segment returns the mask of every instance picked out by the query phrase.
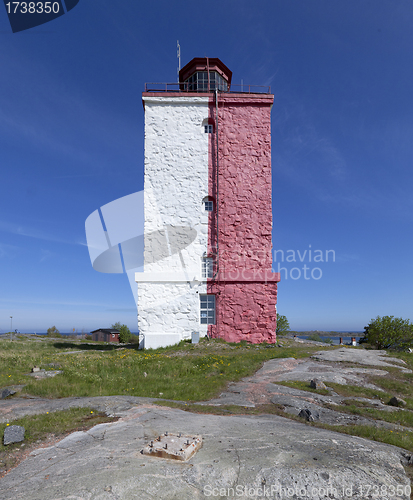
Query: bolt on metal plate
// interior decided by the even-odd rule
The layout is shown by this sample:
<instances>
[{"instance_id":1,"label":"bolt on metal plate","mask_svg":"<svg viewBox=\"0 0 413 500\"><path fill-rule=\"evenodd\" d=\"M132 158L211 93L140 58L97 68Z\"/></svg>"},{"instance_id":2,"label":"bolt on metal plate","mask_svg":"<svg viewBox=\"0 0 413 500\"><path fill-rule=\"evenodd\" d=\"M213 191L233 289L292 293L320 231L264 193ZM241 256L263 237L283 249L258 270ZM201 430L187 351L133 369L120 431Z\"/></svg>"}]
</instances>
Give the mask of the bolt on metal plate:
<instances>
[{"instance_id":1,"label":"bolt on metal plate","mask_svg":"<svg viewBox=\"0 0 413 500\"><path fill-rule=\"evenodd\" d=\"M202 447L202 436L184 435L182 433L176 434L165 432L165 433L152 440L141 452L143 454L156 457L174 459L174 460L187 461Z\"/></svg>"}]
</instances>

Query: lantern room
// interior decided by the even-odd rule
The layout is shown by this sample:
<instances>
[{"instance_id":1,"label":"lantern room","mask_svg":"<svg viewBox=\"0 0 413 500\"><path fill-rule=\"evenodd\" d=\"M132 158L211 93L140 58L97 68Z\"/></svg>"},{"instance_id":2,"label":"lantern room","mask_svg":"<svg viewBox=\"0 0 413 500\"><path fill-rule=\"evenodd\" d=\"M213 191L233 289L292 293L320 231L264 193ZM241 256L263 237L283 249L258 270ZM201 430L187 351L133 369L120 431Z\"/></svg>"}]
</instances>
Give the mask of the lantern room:
<instances>
[{"instance_id":1,"label":"lantern room","mask_svg":"<svg viewBox=\"0 0 413 500\"><path fill-rule=\"evenodd\" d=\"M211 92L218 90L222 92L226 92L230 90L232 76L232 72L217 58L194 58L185 66L181 69L179 73L180 89L184 91L193 92Z\"/></svg>"}]
</instances>

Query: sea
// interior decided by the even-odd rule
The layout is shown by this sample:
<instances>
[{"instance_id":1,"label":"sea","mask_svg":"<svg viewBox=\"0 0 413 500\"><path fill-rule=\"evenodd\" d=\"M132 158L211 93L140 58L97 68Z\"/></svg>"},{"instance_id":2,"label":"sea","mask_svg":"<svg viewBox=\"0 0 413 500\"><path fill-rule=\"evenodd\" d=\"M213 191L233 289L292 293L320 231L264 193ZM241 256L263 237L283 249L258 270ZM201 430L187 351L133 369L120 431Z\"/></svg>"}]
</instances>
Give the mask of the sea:
<instances>
[{"instance_id":1,"label":"sea","mask_svg":"<svg viewBox=\"0 0 413 500\"><path fill-rule=\"evenodd\" d=\"M300 335L300 332L297 332L296 336L300 339L305 340L309 338L314 333L318 334L323 341L330 339L332 341L332 345L340 345L340 337L342 340L342 344L347 345L352 345L352 338L354 337L358 346L359 340L364 336L362 332L347 332L347 331L340 334L340 332L335 332L332 334L327 334L326 335L324 331L323 334L316 332L312 332L312 334Z\"/></svg>"},{"instance_id":2,"label":"sea","mask_svg":"<svg viewBox=\"0 0 413 500\"><path fill-rule=\"evenodd\" d=\"M91 333L90 332L86 332L83 334L79 333L67 332L61 332L59 333L63 336L67 336L68 337L72 335L76 335L78 338L82 338L82 334L83 336L87 335L91 335ZM17 331L18 335L22 334L23 335L33 335L46 336L48 332L21 332ZM5 332L1 333L0 331L0 336L3 335L10 335L10 332ZM134 335L139 335L139 333L137 332L130 332ZM13 331L13 335L17 333Z\"/></svg>"},{"instance_id":3,"label":"sea","mask_svg":"<svg viewBox=\"0 0 413 500\"><path fill-rule=\"evenodd\" d=\"M363 337L363 332L342 332L342 334L339 332L333 332L333 334L326 334L326 332L319 332L315 331L308 334L307 333L300 336L300 332L296 332L296 336L300 339L305 340L309 338L313 334L318 334L323 341L330 339L333 345L340 345L340 337L344 345L352 345L352 338L355 337L358 345L359 343L359 339ZM30 333L26 332L17 332L17 334L34 335L39 335L46 336L48 332L34 332ZM68 337L74 334L71 332L61 332L61 336ZM2 332L0 336L5 335L9 335L11 332ZM82 334L77 333L77 337L80 339L82 338ZM139 332L130 332L134 335L139 335ZM83 334L83 339L85 335L91 335L88 331L87 333Z\"/></svg>"}]
</instances>

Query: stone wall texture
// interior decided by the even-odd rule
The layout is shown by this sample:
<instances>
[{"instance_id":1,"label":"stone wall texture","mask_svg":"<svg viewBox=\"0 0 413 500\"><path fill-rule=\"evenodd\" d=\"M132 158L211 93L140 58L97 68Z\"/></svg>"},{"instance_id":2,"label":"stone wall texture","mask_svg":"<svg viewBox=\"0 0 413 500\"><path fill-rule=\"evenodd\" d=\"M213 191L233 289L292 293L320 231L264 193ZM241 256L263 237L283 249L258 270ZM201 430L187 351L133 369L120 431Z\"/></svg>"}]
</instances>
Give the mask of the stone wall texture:
<instances>
[{"instance_id":1,"label":"stone wall texture","mask_svg":"<svg viewBox=\"0 0 413 500\"><path fill-rule=\"evenodd\" d=\"M140 332L145 335L145 348L172 344L184 338L190 338L193 330L206 334L206 326L201 330L199 316L199 293L206 293L206 284L201 277L201 257L207 252L208 220L201 200L208 195L208 134L204 133L203 121L208 118L208 97L182 95L178 97L144 97L145 117L144 235L144 273L135 273L138 284L138 323Z\"/></svg>"},{"instance_id":2,"label":"stone wall texture","mask_svg":"<svg viewBox=\"0 0 413 500\"><path fill-rule=\"evenodd\" d=\"M193 331L234 342L245 340L255 343L275 341L277 288L280 275L271 272L272 262L271 138L270 117L273 96L266 94L218 94L218 134L216 134L216 98L211 94L168 94L154 95L147 93L143 96L145 108L144 271L135 275L138 286L138 321L140 332L145 335L145 348L171 344L190 337ZM216 295L216 325L201 325L199 296L206 293ZM202 257L211 256L216 257L216 268L212 279L203 279L201 269ZM206 212L202 202L208 195L214 202L214 211ZM214 133L205 133L204 127L206 123L214 124Z\"/></svg>"},{"instance_id":3,"label":"stone wall texture","mask_svg":"<svg viewBox=\"0 0 413 500\"><path fill-rule=\"evenodd\" d=\"M272 273L272 211L271 156L271 127L270 114L274 96L251 94L220 94L218 102L218 134L210 138L209 195L216 200L219 217L209 225L209 252L217 254L218 272L215 280L209 280L207 291L216 294L216 325L209 326L209 334L213 337L219 337L229 341L276 342L276 311L278 274ZM210 117L216 125L216 101L210 100Z\"/></svg>"}]
</instances>

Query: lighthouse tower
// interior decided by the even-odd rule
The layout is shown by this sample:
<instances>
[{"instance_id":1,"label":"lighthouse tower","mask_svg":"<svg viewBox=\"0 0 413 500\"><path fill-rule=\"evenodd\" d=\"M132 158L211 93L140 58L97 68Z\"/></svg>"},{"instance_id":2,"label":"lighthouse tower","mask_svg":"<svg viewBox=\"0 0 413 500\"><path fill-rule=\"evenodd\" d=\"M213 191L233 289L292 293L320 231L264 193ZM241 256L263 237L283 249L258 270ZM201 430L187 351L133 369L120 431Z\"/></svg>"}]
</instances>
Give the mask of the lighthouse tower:
<instances>
[{"instance_id":1,"label":"lighthouse tower","mask_svg":"<svg viewBox=\"0 0 413 500\"><path fill-rule=\"evenodd\" d=\"M146 349L173 344L191 336L193 332L233 342L274 342L276 338L276 310L278 273L272 273L271 135L270 116L273 99L268 88L245 86L236 89L231 83L232 72L218 58L195 58L179 71L179 84L147 84L143 97L145 115L144 239L144 270L135 274L138 285L138 322Z\"/></svg>"}]
</instances>

